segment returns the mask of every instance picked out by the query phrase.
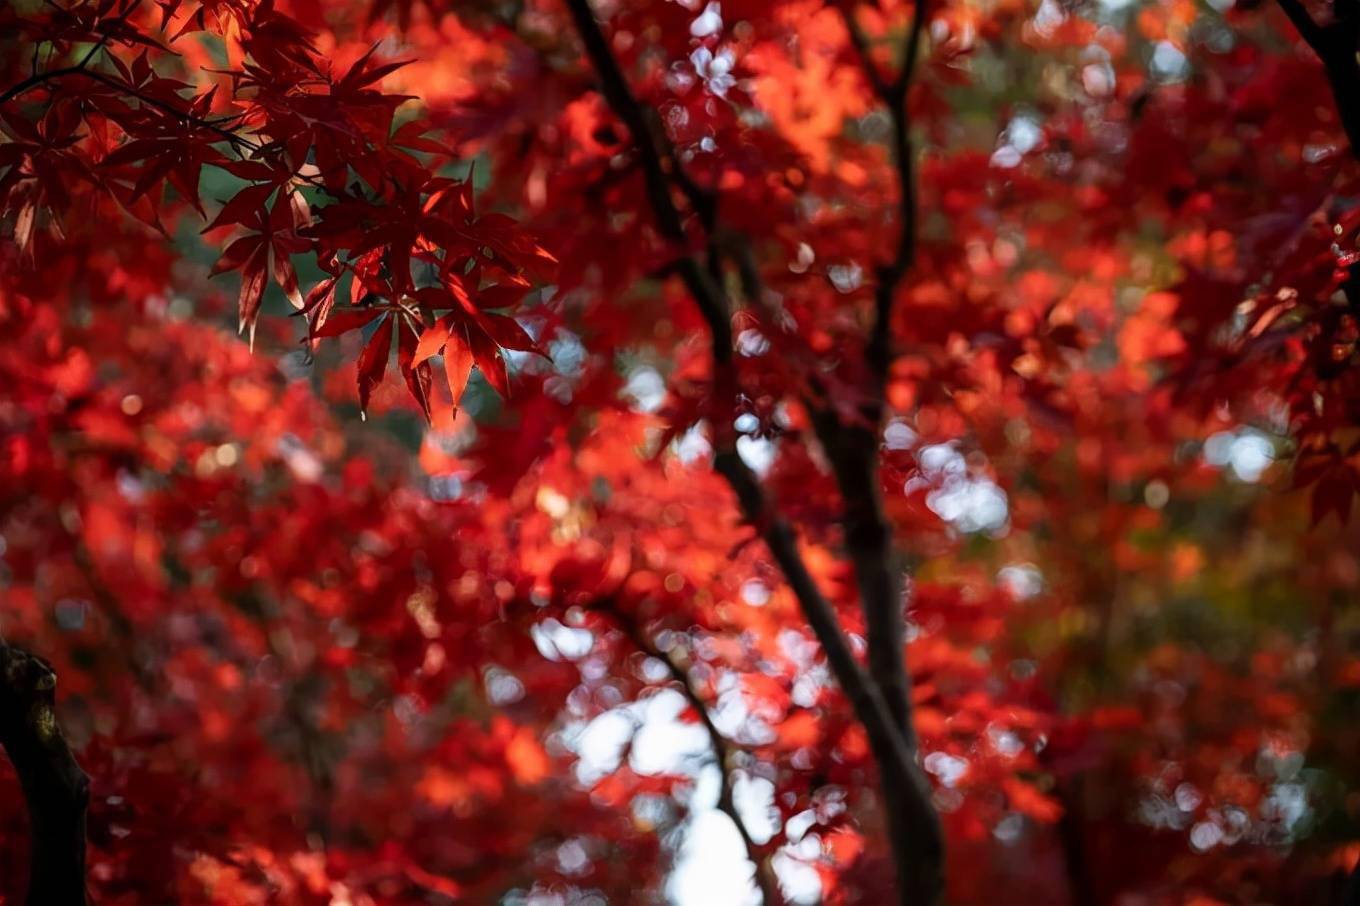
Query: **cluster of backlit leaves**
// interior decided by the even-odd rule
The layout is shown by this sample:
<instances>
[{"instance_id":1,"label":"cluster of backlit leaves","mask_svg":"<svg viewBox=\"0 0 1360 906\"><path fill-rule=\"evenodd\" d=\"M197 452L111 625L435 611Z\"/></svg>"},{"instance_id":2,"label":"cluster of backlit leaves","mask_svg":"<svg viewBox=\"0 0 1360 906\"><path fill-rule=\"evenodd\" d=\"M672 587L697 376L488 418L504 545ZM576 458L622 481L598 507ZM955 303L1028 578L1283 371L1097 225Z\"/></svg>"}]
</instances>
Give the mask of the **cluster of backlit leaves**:
<instances>
[{"instance_id":1,"label":"cluster of backlit leaves","mask_svg":"<svg viewBox=\"0 0 1360 906\"><path fill-rule=\"evenodd\" d=\"M5 634L47 652L63 679L65 725L95 783L90 818L91 888L103 902L426 902L431 896L491 899L512 888L567 883L624 892L659 870L657 837L635 832L627 812L589 800L586 789L552 781L565 760L544 745L576 674L538 656L528 631L540 615L515 586L514 562L470 536L491 530L491 512L443 508L380 477L368 460L347 456L343 439L310 392L223 332L107 302L80 328L66 321L65 300L7 284L0 301L8 336L0 371L11 388L3 409L5 486L26 491L6 498L0 520L4 540ZM4 894L20 895L26 830L16 822L5 831ZM519 695L493 694L497 663L514 666ZM588 864L563 863L556 851L568 843L585 848ZM11 776L4 796L19 796Z\"/></svg>"},{"instance_id":2,"label":"cluster of backlit leaves","mask_svg":"<svg viewBox=\"0 0 1360 906\"><path fill-rule=\"evenodd\" d=\"M671 274L677 249L655 227L633 139L598 92L561 4L94 4L15 16L25 52L6 55L6 85L60 65L91 70L43 84L3 106L6 312L23 342L5 362L24 401L5 412L14 482L42 490L32 505L8 504L4 533L20 619L8 626L61 665L96 799L94 879L128 901L421 901L438 893L479 902L511 890L655 891L691 782L673 770L649 771L628 754L606 765L573 758L571 738L676 684L656 654L680 664L700 701L739 717L725 768L769 784L773 833L757 843L815 869L827 901L883 898L885 866L864 735L834 686L778 575L706 465L711 370L703 320ZM1234 17L1233 27L1260 30L1216 50L1218 17L1177 1L1130 7L1127 22L1005 2L984 10L961 2L932 8L920 73L908 102L923 151L918 255L895 320L882 488L899 540L918 565L909 652L925 764L950 838L950 901L1312 893L1343 865L1353 806L1331 812L1328 832L1280 820L1302 760L1352 790L1330 716L1356 685L1346 621L1320 642L1310 629L1357 582L1352 533L1305 541L1289 499L1266 506L1199 456L1202 440L1251 420L1298 437L1318 514L1345 513L1354 479L1354 320L1345 297L1352 221L1337 130L1316 65L1274 36L1274 19ZM685 207L693 244L723 248L739 300L744 236L762 289L734 313L741 445L802 531L804 554L850 633L861 631L851 576L838 558L840 504L801 406L811 392L853 412L875 267L885 259L897 215L886 132L838 7L811 0L703 4L646 1L598 10L637 95L689 175L714 196L720 231ZM174 252L135 223L173 232L206 216L216 270L240 273L237 321L252 332L271 282L307 320L309 345L346 334L361 396L376 412L401 384L433 423L419 453L443 505L344 456L315 399L212 331L130 314L201 285L176 282ZM512 354L516 395L502 419L489 404L454 414L474 366L503 395L512 376L500 351L535 352L537 342L507 312L551 279L550 305L519 314L554 360ZM910 4L855 4L873 59L887 73L910 19ZM1164 80L1146 58L1166 43L1211 74L1203 80ZM393 13L411 65L398 68L370 52L393 33L379 17ZM479 199L466 172L444 166L453 157L484 160L491 182ZM1266 568L1232 543L1236 526L1278 554ZM1296 624L1262 588L1297 588ZM1184 625L1197 606L1225 619ZM990 509L950 507L980 493Z\"/></svg>"},{"instance_id":3,"label":"cluster of backlit leaves","mask_svg":"<svg viewBox=\"0 0 1360 906\"><path fill-rule=\"evenodd\" d=\"M556 261L501 214L475 212L471 182L441 175L450 155L417 119L398 123L396 114L408 97L383 93L376 85L404 64L380 61L369 48L344 68L318 50L312 30L271 3L192 4L109 0L7 12L18 33L8 44L6 76L19 88L0 111L6 138L0 163L0 209L13 218L15 243L34 261L69 233L92 227L89 215L115 204L164 234L184 207L205 215L200 189L205 167L225 171L236 183L204 232L234 231L212 273L239 273L238 326L252 335L271 280L307 319L309 343L373 324L357 368L361 405L384 375L395 342L399 367L412 395L428 416L433 406L456 407L475 363L502 394L508 391L500 348L534 350L534 342L513 319L494 310L514 306L532 284L525 270L540 278ZM293 257L311 255L323 275L310 287L301 287ZM226 68L196 65L205 45L221 46ZM431 357L443 354L448 392L436 391Z\"/></svg>"},{"instance_id":4,"label":"cluster of backlit leaves","mask_svg":"<svg viewBox=\"0 0 1360 906\"><path fill-rule=\"evenodd\" d=\"M1013 809L1047 825L1066 811L1077 829L1023 835L1044 859L1089 859L1109 891L1144 886L1172 860L1190 859L1205 893L1228 895L1272 853L1269 833L1227 835L1243 855L1221 881L1211 880L1228 845L1200 846L1192 828L1115 820L1116 834L1167 842L1147 850L1157 867L1122 874L1089 854L1056 854L1058 838L1101 826L1105 813L1069 791L1119 734L1141 726L1148 657L1187 676L1202 670L1200 656L1157 653L1108 628L1107 600L1130 573L1166 569L1167 581L1187 582L1204 567L1203 552L1164 511L1166 493L1189 505L1238 492L1198 455L1205 438L1246 423L1295 438L1305 450L1295 475L1312 484L1315 518L1350 507L1354 469L1353 315L1337 294L1347 279L1349 226L1318 207L1334 174L1349 169L1318 64L1274 37L1281 20L1259 14L1220 15L1172 2L1086 16L1056 7L936 8L911 109L927 147L920 164L920 257L902 296L890 398L903 420L887 434L885 486L902 538L946 577L975 554L929 503L963 475L1003 482L1010 512L984 528L1005 539L986 559L1036 561L1053 593L1024 620L984 647L1006 676L1038 674L1037 687L1069 720L1033 723L1048 773L1036 772L1041 798L997 796L995 779L961 811L944 797L951 827L1000 828L1014 841ZM836 496L800 413L810 370L827 386L852 386L872 278L892 216L883 116L875 112L837 9L818 3L697 5L631 4L608 19L615 48L636 93L657 112L693 179L715 194L722 224L751 238L765 296L736 313L742 398L738 423L752 445L774 443L769 482L811 538L835 549ZM531 4L509 21L521 43L499 51L521 62L507 71L473 60L444 104L471 130L463 148L484 151L515 177L491 185L562 252L569 325L594 349L651 350L669 366L671 438L704 419L708 355L691 302L676 284L655 285L673 251L654 234L640 170L623 129L579 76L553 4ZM1301 745L1297 724L1316 685L1282 721L1245 730L1234 741L1258 790L1270 786L1251 764L1262 747ZM877 63L887 70L910 9L888 3L857 6ZM1206 83L1166 76L1169 53L1205 53L1224 70ZM1271 807L1264 792L1199 802L1200 811L1239 807L1255 823ZM1129 804L1153 765L1120 761L1127 785L1102 777ZM1286 246L1257 234L1265 228L1308 238L1285 271L1271 256ZM963 473L923 469L922 451L950 444ZM1193 281L1205 267L1233 267L1234 283L1215 296ZM935 735L925 748L967 758L987 749L965 730L963 749L948 750ZM1258 102L1281 86L1314 102L1283 106ZM988 702L1009 715L1009 698L988 678ZM1285 682L1275 674L1240 691L1246 698ZM1038 869L1036 898L1065 883ZM998 106L995 94L1017 84L1037 88ZM1203 691L1206 702L1237 694L1226 681ZM1214 592L1219 603L1253 593L1237 584ZM1093 548L1112 552L1099 570L1082 561ZM479 34L489 23L469 14L455 26ZM1092 650L1129 646L1116 666ZM1281 537L1303 530L1287 506ZM928 656L914 654L921 681L929 688ZM1092 694L1087 673L1116 675ZM984 902L996 878L983 878L972 895ZM1307 870L1324 878L1339 864L1324 860ZM1224 50L1224 30L1248 30ZM1320 167L1312 144L1333 149ZM607 254L591 243L608 235Z\"/></svg>"},{"instance_id":5,"label":"cluster of backlit leaves","mask_svg":"<svg viewBox=\"0 0 1360 906\"><path fill-rule=\"evenodd\" d=\"M1071 168L1070 155L1117 148L1106 173L1088 172L1089 190L1108 223L1121 211L1135 211L1163 248L1142 250L1154 280L1169 292L1155 297L1159 309L1139 332L1144 356L1162 360L1183 392L1183 405L1229 406L1237 419L1292 438L1296 456L1295 485L1310 488L1315 522L1333 513L1345 524L1360 484L1357 420L1356 220L1355 151L1348 144L1320 65L1276 9L1233 8L1222 12L1169 1L1138 9L1118 31L1111 13L1070 16L1050 26L1055 38L1078 29L1089 43L1078 74L1063 91L1104 105L1100 129L1069 115L1053 122L1032 166ZM1283 95L1298 100L1285 106L1274 101Z\"/></svg>"}]
</instances>

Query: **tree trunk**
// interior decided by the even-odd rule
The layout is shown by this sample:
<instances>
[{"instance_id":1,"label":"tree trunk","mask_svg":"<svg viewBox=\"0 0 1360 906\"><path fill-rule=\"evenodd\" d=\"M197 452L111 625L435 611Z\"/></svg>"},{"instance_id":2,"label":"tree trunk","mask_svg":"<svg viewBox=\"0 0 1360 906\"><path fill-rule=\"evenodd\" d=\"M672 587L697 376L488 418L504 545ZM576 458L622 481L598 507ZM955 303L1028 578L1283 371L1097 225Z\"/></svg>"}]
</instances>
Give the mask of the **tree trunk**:
<instances>
[{"instance_id":1,"label":"tree trunk","mask_svg":"<svg viewBox=\"0 0 1360 906\"><path fill-rule=\"evenodd\" d=\"M31 838L30 878L26 903L30 906L82 906L87 902L85 886L86 818L89 782L73 756L57 724L54 707L56 675L48 663L20 649L0 642L0 740L19 778L28 810Z\"/></svg>"}]
</instances>

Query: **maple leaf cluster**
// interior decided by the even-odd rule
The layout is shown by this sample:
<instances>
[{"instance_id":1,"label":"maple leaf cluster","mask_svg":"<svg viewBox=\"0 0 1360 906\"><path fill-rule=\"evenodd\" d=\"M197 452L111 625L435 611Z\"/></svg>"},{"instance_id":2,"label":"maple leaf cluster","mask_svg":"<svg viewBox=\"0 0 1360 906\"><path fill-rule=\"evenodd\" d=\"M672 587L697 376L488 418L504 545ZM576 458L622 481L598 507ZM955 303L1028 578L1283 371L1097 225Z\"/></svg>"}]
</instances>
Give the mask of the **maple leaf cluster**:
<instances>
[{"instance_id":1,"label":"maple leaf cluster","mask_svg":"<svg viewBox=\"0 0 1360 906\"><path fill-rule=\"evenodd\" d=\"M816 0L445 2L441 0L18 0L0 14L0 640L51 661L62 734L89 779L87 891L103 903L644 903L688 894L709 813L731 826L737 890L774 903L1341 902L1360 836L1354 707L1360 684L1358 525L1349 518L1360 484L1355 107L1331 50L1351 19L1175 0L1100 5ZM43 834L13 821L0 832L0 897L23 897ZM0 796L17 814L26 786L19 765L0 774Z\"/></svg>"},{"instance_id":2,"label":"maple leaf cluster","mask_svg":"<svg viewBox=\"0 0 1360 906\"><path fill-rule=\"evenodd\" d=\"M0 187L19 251L35 261L81 217L107 217L114 205L167 236L167 191L206 218L200 187L207 167L229 174L229 192L203 232L234 231L211 273L239 272L238 327L253 338L267 286L274 283L307 323L309 344L374 324L357 367L361 406L384 374L395 342L400 372L420 407L457 406L474 362L501 392L508 391L500 349L535 350L534 340L500 309L513 308L532 285L525 270L540 278L557 262L504 215L475 213L471 179L441 175L451 155L417 120L396 121L405 97L383 93L375 86L404 63L379 61L374 45L342 70L324 56L305 25L267 3L181 4L115 0L54 8L32 17L9 11L19 28L19 49L46 50L47 59L79 56L73 66L43 69L34 56L34 71L5 92L3 176ZM228 65L203 85L203 48L184 45L208 37L224 43ZM296 255L310 255L323 275L304 293L293 261ZM435 392L431 357L444 354L448 393Z\"/></svg>"}]
</instances>

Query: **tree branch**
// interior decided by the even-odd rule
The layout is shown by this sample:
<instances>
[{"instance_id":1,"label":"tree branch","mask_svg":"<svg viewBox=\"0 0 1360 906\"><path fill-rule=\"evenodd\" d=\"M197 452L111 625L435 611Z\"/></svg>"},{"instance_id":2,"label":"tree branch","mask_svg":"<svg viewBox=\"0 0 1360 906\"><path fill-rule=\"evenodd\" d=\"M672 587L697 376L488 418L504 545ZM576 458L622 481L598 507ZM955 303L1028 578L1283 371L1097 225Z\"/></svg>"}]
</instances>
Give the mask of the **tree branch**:
<instances>
[{"instance_id":1,"label":"tree branch","mask_svg":"<svg viewBox=\"0 0 1360 906\"><path fill-rule=\"evenodd\" d=\"M926 778L917 763L902 656L904 640L899 594L890 593L891 606L883 607L883 588L894 589L888 537L877 490L877 420L873 430L861 430L869 439L854 448L858 462L867 454L868 496L858 486L846 485L862 498L848 503L848 537L861 547L858 554L851 548L857 574L865 576L874 598L862 598L869 621L871 669L891 681L889 685L869 681L862 670L831 606L818 588L799 552L794 531L768 500L757 477L739 457L727 425L716 424L715 466L736 493L743 514L757 529L786 578L827 657L827 661L864 727L880 770L885 810L902 903L924 906L937 900L941 885L942 835ZM679 163L665 153L668 143L652 131L644 108L633 95L587 0L566 0L572 17L612 108L630 130L643 163L650 203L663 235L680 245L685 243L683 220L671 194L668 179L681 180ZM676 265L712 331L715 394L735 393L729 308L721 288L692 255L686 254ZM863 521L859 513L869 513L881 544L860 544L862 532L849 527ZM761 293L752 268L742 275L748 293ZM905 274L915 242L912 231L900 269ZM904 141L900 156L910 177L910 144ZM905 96L908 82L900 77L889 90ZM876 570L868 570L866 556L877 556ZM919 23L911 32L919 37ZM899 273L887 295L900 279Z\"/></svg>"},{"instance_id":2,"label":"tree branch","mask_svg":"<svg viewBox=\"0 0 1360 906\"><path fill-rule=\"evenodd\" d=\"M75 74L83 71L84 63L71 66L34 74L0 93L0 106L49 81L56 80L66 75Z\"/></svg>"},{"instance_id":3,"label":"tree branch","mask_svg":"<svg viewBox=\"0 0 1360 906\"><path fill-rule=\"evenodd\" d=\"M605 98L630 131L634 145L640 155L649 200L660 230L666 238L683 245L685 236L681 217L671 197L667 167L643 107L635 99L603 32L599 27L587 0L568 0L568 6L578 33L599 76Z\"/></svg>"},{"instance_id":4,"label":"tree branch","mask_svg":"<svg viewBox=\"0 0 1360 906\"><path fill-rule=\"evenodd\" d=\"M871 57L867 40L850 4L840 7L847 30L861 60L866 76L877 98L886 109L891 123L890 150L898 184L898 235L891 259L878 269L875 297L874 319L866 354L873 382L871 400L880 403L891 358L891 313L897 288L915 262L917 231L917 209L913 146L910 135L910 119L906 104L919 53L922 33L929 14L927 0L918 0L912 22L903 40L901 70L891 82L886 81Z\"/></svg>"},{"instance_id":5,"label":"tree branch","mask_svg":"<svg viewBox=\"0 0 1360 906\"><path fill-rule=\"evenodd\" d=\"M1324 29L1317 24L1299 0L1278 0L1279 6L1285 13L1305 41L1315 48L1323 41Z\"/></svg>"},{"instance_id":6,"label":"tree branch","mask_svg":"<svg viewBox=\"0 0 1360 906\"><path fill-rule=\"evenodd\" d=\"M55 719L56 676L48 662L0 641L0 740L19 778L28 810L32 843L27 903L31 906L82 906L86 902L85 879L85 820L90 784L71 752Z\"/></svg>"},{"instance_id":7,"label":"tree branch","mask_svg":"<svg viewBox=\"0 0 1360 906\"><path fill-rule=\"evenodd\" d=\"M35 74L0 93L0 105L50 81L57 81L66 76L80 76L94 81L195 128L215 133L245 159L247 152L257 157L264 154L266 146L250 140L232 129L224 128L221 123L230 121L233 117L224 118L216 122L196 115L175 105L139 92L136 88L106 74L86 67L94 53L91 52L77 65ZM294 173L293 177L329 195L337 195L314 175Z\"/></svg>"},{"instance_id":8,"label":"tree branch","mask_svg":"<svg viewBox=\"0 0 1360 906\"><path fill-rule=\"evenodd\" d=\"M37 45L34 49L33 75L0 94L0 105L51 79L66 75L84 72L89 64L99 52L105 47L112 36L114 30L126 22L140 5L141 0L134 0L123 13L111 20L105 28L104 32L75 65L43 73L37 72Z\"/></svg>"},{"instance_id":9,"label":"tree branch","mask_svg":"<svg viewBox=\"0 0 1360 906\"><path fill-rule=\"evenodd\" d=\"M871 48L867 37L851 9L842 7L842 17L850 38L851 44L858 56L862 67L875 93L880 96L886 96L892 89L892 85L884 79L877 65L872 58Z\"/></svg>"},{"instance_id":10,"label":"tree branch","mask_svg":"<svg viewBox=\"0 0 1360 906\"><path fill-rule=\"evenodd\" d=\"M871 674L886 696L896 723L914 752L916 745L910 718L909 680L903 654L904 636L903 604L898 572L894 565L892 534L883 509L878 473L879 433L892 354L891 323L895 293L916 258L917 215L914 158L906 100L928 11L924 0L920 0L904 41L901 71L891 83L886 81L870 58L867 41L850 6L841 6L846 27L866 69L867 78L891 120L891 152L898 185L898 236L890 260L878 269L874 297L874 317L865 353L870 377L858 423L846 425L832 409L813 412L813 425L832 465L845 505L845 539L854 567L867 626Z\"/></svg>"},{"instance_id":11,"label":"tree branch","mask_svg":"<svg viewBox=\"0 0 1360 906\"><path fill-rule=\"evenodd\" d=\"M879 436L886 400L886 387L892 359L892 314L898 288L916 261L918 226L914 152L907 100L928 13L927 0L918 0L901 52L901 67L895 79L887 81L872 59L866 38L850 5L840 6L851 41L865 69L867 79L890 118L890 151L898 187L898 233L889 261L877 269L872 324L865 352L868 380L857 423L846 424L832 407L811 410L814 430L826 452L844 502L845 545L854 568L861 606L865 615L870 674L886 701L894 724L914 761L918 746L911 715L910 679L905 656L905 626L900 567L896 564L892 531L883 507L879 473ZM917 902L932 902L940 895L939 875L923 879L914 892ZM927 798L925 808L931 815L922 825L939 834L938 820ZM935 839L934 857L942 860L943 842ZM897 851L899 865L911 855ZM902 806L889 797L889 809Z\"/></svg>"},{"instance_id":12,"label":"tree branch","mask_svg":"<svg viewBox=\"0 0 1360 906\"><path fill-rule=\"evenodd\" d=\"M1323 64L1352 154L1360 159L1360 63L1357 59L1357 45L1360 41L1360 13L1355 2L1339 0L1333 4L1334 21L1324 25L1314 20L1300 0L1278 0L1279 5L1304 40L1313 50Z\"/></svg>"},{"instance_id":13,"label":"tree branch","mask_svg":"<svg viewBox=\"0 0 1360 906\"><path fill-rule=\"evenodd\" d=\"M719 791L718 808L729 817L742 839L747 856L755 871L755 879L765 906L783 906L785 900L769 860L767 848L755 842L736 807L729 769L732 751L730 744L714 723L707 704L699 693L687 671L668 653L661 651L648 639L635 619L623 611L610 599L597 605L595 609L611 618L636 649L665 665L671 678L679 687L689 705L697 714L707 733L719 771Z\"/></svg>"},{"instance_id":14,"label":"tree branch","mask_svg":"<svg viewBox=\"0 0 1360 906\"><path fill-rule=\"evenodd\" d=\"M938 898L942 886L943 832L932 804L930 786L917 761L915 738L908 710L901 725L888 697L889 691L866 677L841 629L832 605L825 599L799 553L794 532L786 521L771 511L757 477L734 451L719 451L714 464L734 488L746 517L760 528L763 539L787 580L823 649L832 671L866 731L879 770L885 815L897 874L900 903L928 906ZM902 705L910 706L903 689Z\"/></svg>"}]
</instances>

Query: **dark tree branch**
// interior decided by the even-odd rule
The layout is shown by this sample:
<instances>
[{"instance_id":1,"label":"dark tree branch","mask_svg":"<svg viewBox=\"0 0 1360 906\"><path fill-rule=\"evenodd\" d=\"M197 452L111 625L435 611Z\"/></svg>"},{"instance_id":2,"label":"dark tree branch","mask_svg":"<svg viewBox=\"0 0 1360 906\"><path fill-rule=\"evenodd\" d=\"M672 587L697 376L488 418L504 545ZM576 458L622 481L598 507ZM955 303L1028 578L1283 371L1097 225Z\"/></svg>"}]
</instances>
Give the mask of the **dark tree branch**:
<instances>
[{"instance_id":1,"label":"dark tree branch","mask_svg":"<svg viewBox=\"0 0 1360 906\"><path fill-rule=\"evenodd\" d=\"M707 705L688 673L669 653L663 652L648 638L634 618L617 607L614 602L609 600L599 603L595 609L609 616L636 649L665 665L673 682L677 684L689 705L697 714L708 735L719 772L719 791L718 808L725 813L737 829L755 872L755 878L764 906L783 906L785 900L770 862L768 849L755 842L736 807L729 768L733 748L715 724Z\"/></svg>"},{"instance_id":2,"label":"dark tree branch","mask_svg":"<svg viewBox=\"0 0 1360 906\"><path fill-rule=\"evenodd\" d=\"M891 120L890 148L898 186L898 235L891 259L878 269L875 296L874 320L866 353L873 383L870 402L881 406L881 397L891 359L891 315L896 291L915 262L917 239L917 208L913 145L911 139L907 98L918 59L922 33L930 12L926 0L919 0L912 21L903 40L901 69L891 82L886 80L872 59L868 43L851 6L841 5L842 16L851 40L859 55L870 85Z\"/></svg>"},{"instance_id":3,"label":"dark tree branch","mask_svg":"<svg viewBox=\"0 0 1360 906\"><path fill-rule=\"evenodd\" d=\"M0 106L47 81L65 75L83 73L94 58L107 44L116 29L125 23L140 5L141 0L134 0L123 13L108 22L104 28L104 32L75 65L43 73L38 73L37 62L38 47L35 46L31 76L0 94Z\"/></svg>"},{"instance_id":4,"label":"dark tree branch","mask_svg":"<svg viewBox=\"0 0 1360 906\"><path fill-rule=\"evenodd\" d=\"M1318 56L1324 67L1353 156L1360 158L1360 60L1356 60L1360 42L1360 11L1355 0L1337 0L1332 4L1333 20L1323 25L1313 19L1301 0L1278 0L1279 5L1304 40Z\"/></svg>"},{"instance_id":5,"label":"dark tree branch","mask_svg":"<svg viewBox=\"0 0 1360 906\"><path fill-rule=\"evenodd\" d=\"M898 570L894 564L891 528L883 510L878 472L879 430L883 415L887 379L892 357L892 311L896 292L916 258L917 214L914 157L906 100L928 11L924 0L920 0L904 41L901 70L891 82L885 80L870 56L868 43L850 6L841 6L846 27L866 69L867 77L891 121L891 153L898 184L898 235L890 260L878 269L874 297L874 315L866 350L869 379L858 422L846 425L832 409L813 413L814 428L828 455L845 503L846 542L855 570L868 630L870 672L887 699L895 721L914 751L915 741L910 719L909 681L903 653L904 641L903 604Z\"/></svg>"},{"instance_id":6,"label":"dark tree branch","mask_svg":"<svg viewBox=\"0 0 1360 906\"><path fill-rule=\"evenodd\" d=\"M719 452L714 463L736 491L746 517L761 528L762 536L800 603L805 616L823 648L833 672L865 729L880 772L884 808L898 881L900 903L927 906L937 900L942 886L943 834L932 804L930 786L917 761L917 747L904 686L900 686L902 711L893 712L891 690L867 678L845 637L831 605L822 595L798 551L795 534L787 522L771 511L757 477L735 452ZM856 569L870 575L855 548L851 549ZM894 646L900 662L902 645L900 633ZM892 574L885 568L871 575L878 577ZM877 468L868 474L876 482Z\"/></svg>"},{"instance_id":7,"label":"dark tree branch","mask_svg":"<svg viewBox=\"0 0 1360 906\"><path fill-rule=\"evenodd\" d=\"M1315 22L1299 0L1278 0L1280 6L1305 41L1314 47L1323 41L1324 30Z\"/></svg>"},{"instance_id":8,"label":"dark tree branch","mask_svg":"<svg viewBox=\"0 0 1360 906\"><path fill-rule=\"evenodd\" d=\"M661 191L648 191L662 233L676 241L684 241L684 232L679 211L671 197L665 174L668 170L654 136L646 126L647 119L642 106L633 95L587 0L566 0L587 52L602 82L602 91L616 113L633 132L634 142L644 162L644 172L661 176ZM692 255L683 255L674 266L692 294L712 333L712 349L716 368L729 370L731 359L731 326L727 300L721 289ZM758 526L779 522L767 518L767 508L758 480L733 451L727 458L719 449L719 469L733 486L746 517ZM847 652L849 647L827 602L826 610ZM820 593L813 584L811 591L820 600ZM795 547L794 556L802 563Z\"/></svg>"},{"instance_id":9,"label":"dark tree branch","mask_svg":"<svg viewBox=\"0 0 1360 906\"><path fill-rule=\"evenodd\" d=\"M813 411L813 426L832 464L845 504L845 539L855 571L867 628L871 674L887 699L896 723L914 752L916 745L910 717L909 678L903 653L904 625L899 570L895 567L891 529L884 513L878 476L879 434L892 355L892 314L897 289L915 262L917 241L917 209L914 158L907 99L928 12L924 0L919 1L902 47L900 72L889 82L872 59L868 41L850 5L840 7L847 31L864 67L866 77L890 119L890 148L898 185L898 234L890 259L877 270L873 318L865 353L869 376L858 422L845 425L834 410Z\"/></svg>"},{"instance_id":10,"label":"dark tree branch","mask_svg":"<svg viewBox=\"0 0 1360 906\"><path fill-rule=\"evenodd\" d=\"M827 455L844 502L842 517L845 547L854 569L861 606L865 616L870 674L886 699L896 727L914 752L917 746L910 714L909 680L903 650L905 642L904 600L890 526L883 508L879 472L878 420L846 425L832 409L818 409L811 414L814 430Z\"/></svg>"},{"instance_id":11,"label":"dark tree branch","mask_svg":"<svg viewBox=\"0 0 1360 906\"><path fill-rule=\"evenodd\" d=\"M71 752L55 719L55 675L49 663L0 641L0 740L19 778L29 814L32 845L27 903L31 906L82 906L86 902L85 875L86 838L85 823L90 784Z\"/></svg>"},{"instance_id":12,"label":"dark tree branch","mask_svg":"<svg viewBox=\"0 0 1360 906\"><path fill-rule=\"evenodd\" d=\"M568 0L568 6L577 31L600 78L602 91L610 106L630 131L634 146L640 155L649 200L660 231L666 238L683 246L685 242L684 224L671 196L668 162L663 157L655 133L643 106L637 102L603 32L599 27L587 0Z\"/></svg>"},{"instance_id":13,"label":"dark tree branch","mask_svg":"<svg viewBox=\"0 0 1360 906\"><path fill-rule=\"evenodd\" d=\"M883 507L879 473L879 435L884 414L887 382L893 354L892 315L898 289L916 261L918 225L915 159L907 101L928 14L927 0L918 0L912 21L903 40L899 73L889 82L872 58L868 41L850 4L840 6L849 36L865 70L866 78L890 119L890 153L898 185L897 236L888 261L877 269L872 323L865 351L868 378L857 420L848 424L830 407L811 410L814 430L826 452L844 502L845 545L854 568L861 605L865 616L870 675L885 699L894 724L914 760L918 747L911 714L910 679L905 656L905 631L902 571L896 561L892 531ZM915 902L932 903L940 894L939 861L935 862L935 875L921 878L910 894ZM942 862L943 848L938 821L927 798L921 828L931 838L933 856ZM887 796L889 810L915 804L904 791L896 798ZM898 851L899 864L909 855Z\"/></svg>"},{"instance_id":14,"label":"dark tree branch","mask_svg":"<svg viewBox=\"0 0 1360 906\"><path fill-rule=\"evenodd\" d=\"M865 610L875 616L870 621L871 670L876 659L895 667L892 671L879 664L875 674L891 679L889 685L871 682L860 667L832 607L817 586L799 552L794 531L769 502L757 477L739 456L725 425L716 425L715 467L734 489L744 516L756 527L788 581L841 686L865 728L880 770L885 810L902 903L924 906L937 900L941 886L942 832L931 802L929 784L916 761L915 738L911 729L902 654L904 639L899 595L895 590L889 541L878 495L876 430L862 429L869 441L854 448L866 485L841 484L858 497L847 501L849 534L857 573L868 577L872 599L865 597ZM566 0L609 105L629 129L642 161L650 203L663 236L683 246L686 240L682 217L669 188L673 179L694 202L681 168L669 150L669 143L631 91L587 0ZM715 369L715 393L721 400L736 394L728 300L712 274L688 253L675 265L711 328ZM757 305L763 300L758 275L748 259L737 256L744 291ZM869 528L877 530L873 544L865 543L853 526L865 522L860 513L875 514ZM716 214L696 205L706 228L712 234ZM901 76L888 90L905 97L908 82ZM838 478L850 472L851 458L843 453L838 471ZM905 143L906 173L910 175L910 147ZM898 266L903 274L910 263L909 252ZM868 555L879 558L871 571L867 565ZM710 235L710 251L716 251L715 236ZM912 34L919 37L920 25L913 26ZM884 651L896 652L886 661ZM913 232L907 250L914 248Z\"/></svg>"},{"instance_id":15,"label":"dark tree branch","mask_svg":"<svg viewBox=\"0 0 1360 906\"><path fill-rule=\"evenodd\" d=\"M852 46L856 52L866 76L876 95L885 97L892 89L892 84L884 79L878 66L873 59L869 41L852 10L848 8L842 8L842 16L850 38Z\"/></svg>"},{"instance_id":16,"label":"dark tree branch","mask_svg":"<svg viewBox=\"0 0 1360 906\"><path fill-rule=\"evenodd\" d=\"M84 71L84 63L33 74L0 93L0 106L47 82L57 80L64 76L80 73Z\"/></svg>"}]
</instances>

